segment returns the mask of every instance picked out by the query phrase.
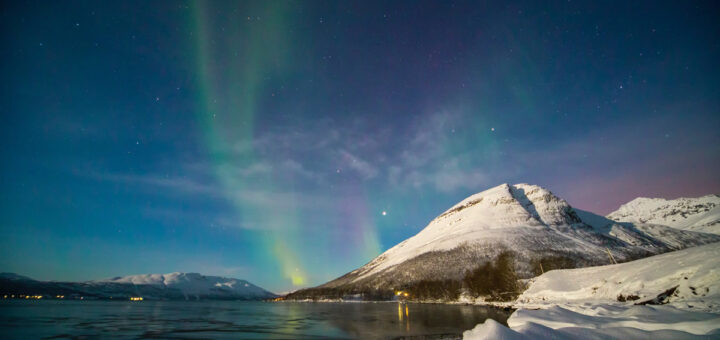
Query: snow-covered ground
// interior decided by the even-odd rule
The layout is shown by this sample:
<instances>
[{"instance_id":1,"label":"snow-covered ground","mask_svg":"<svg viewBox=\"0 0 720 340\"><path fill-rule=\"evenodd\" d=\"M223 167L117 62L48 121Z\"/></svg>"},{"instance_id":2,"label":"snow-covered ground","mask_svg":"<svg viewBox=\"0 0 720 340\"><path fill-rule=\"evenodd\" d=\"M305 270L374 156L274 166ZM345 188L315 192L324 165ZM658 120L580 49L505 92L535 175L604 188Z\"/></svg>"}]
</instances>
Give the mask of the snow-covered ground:
<instances>
[{"instance_id":1,"label":"snow-covered ground","mask_svg":"<svg viewBox=\"0 0 720 340\"><path fill-rule=\"evenodd\" d=\"M701 309L720 313L720 242L706 245L668 253L621 264L565 270L554 270L532 279L529 287L517 300L517 304L529 307L551 303L619 302L619 300L627 300L626 305L655 299L667 291L674 290L663 302L673 303L683 308Z\"/></svg>"},{"instance_id":2,"label":"snow-covered ground","mask_svg":"<svg viewBox=\"0 0 720 340\"><path fill-rule=\"evenodd\" d=\"M542 310L531 310L521 309L515 312L508 321L510 328L504 326L491 319L464 333L463 338L467 340L488 339L564 339L615 339L619 340L636 339L651 339L655 340L674 339L717 339L720 334L718 330L720 323L720 315L706 312L691 312L677 309L671 306L621 306L601 304L592 306L555 306Z\"/></svg>"},{"instance_id":3,"label":"snow-covered ground","mask_svg":"<svg viewBox=\"0 0 720 340\"><path fill-rule=\"evenodd\" d=\"M720 242L708 245L672 252L622 264L576 269L551 271L531 280L530 286L516 301L517 310L508 321L510 329L489 320L464 334L465 339L529 339L533 338L582 339L632 339L636 338L675 339L720 338ZM637 305L644 302L663 303L663 305Z\"/></svg>"}]
</instances>

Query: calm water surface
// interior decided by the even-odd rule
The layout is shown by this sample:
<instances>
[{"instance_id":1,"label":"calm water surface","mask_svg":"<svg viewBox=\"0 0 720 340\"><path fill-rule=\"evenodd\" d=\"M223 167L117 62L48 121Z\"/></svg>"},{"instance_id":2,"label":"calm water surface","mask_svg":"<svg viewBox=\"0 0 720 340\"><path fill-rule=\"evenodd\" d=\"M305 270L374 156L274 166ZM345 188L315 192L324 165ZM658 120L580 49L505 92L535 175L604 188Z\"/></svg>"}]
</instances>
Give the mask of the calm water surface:
<instances>
[{"instance_id":1,"label":"calm water surface","mask_svg":"<svg viewBox=\"0 0 720 340\"><path fill-rule=\"evenodd\" d=\"M108 338L214 339L219 338L248 339L386 339L401 338L424 339L448 339L459 338L462 332L489 318L505 324L510 312L497 309L477 306L426 304L370 303L323 303L208 301L192 302L170 301L117 302L107 301L16 301L0 301L0 339L73 338L77 339Z\"/></svg>"}]
</instances>

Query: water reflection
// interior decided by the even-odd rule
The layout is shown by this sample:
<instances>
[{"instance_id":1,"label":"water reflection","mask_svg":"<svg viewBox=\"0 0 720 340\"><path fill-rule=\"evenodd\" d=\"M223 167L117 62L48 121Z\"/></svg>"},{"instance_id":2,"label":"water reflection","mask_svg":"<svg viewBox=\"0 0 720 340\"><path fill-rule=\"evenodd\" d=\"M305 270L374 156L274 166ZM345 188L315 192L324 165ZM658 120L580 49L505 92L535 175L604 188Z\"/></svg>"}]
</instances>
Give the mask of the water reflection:
<instances>
[{"instance_id":1,"label":"water reflection","mask_svg":"<svg viewBox=\"0 0 720 340\"><path fill-rule=\"evenodd\" d=\"M410 332L409 306L408 305L401 302L399 302L398 305L398 320L400 325L405 325L405 332Z\"/></svg>"},{"instance_id":2,"label":"water reflection","mask_svg":"<svg viewBox=\"0 0 720 340\"><path fill-rule=\"evenodd\" d=\"M409 332L410 332L410 325L409 312L409 308L407 304L405 305L406 323L406 331Z\"/></svg>"},{"instance_id":3,"label":"water reflection","mask_svg":"<svg viewBox=\"0 0 720 340\"><path fill-rule=\"evenodd\" d=\"M425 339L460 339L463 331L471 329L477 324L489 318L505 324L510 312L499 309L480 306L402 303L354 303L339 307L343 309L345 316L341 319L333 319L329 320L333 325L353 338L366 339L389 339L421 336ZM413 312L413 319L409 318L411 308Z\"/></svg>"},{"instance_id":4,"label":"water reflection","mask_svg":"<svg viewBox=\"0 0 720 340\"><path fill-rule=\"evenodd\" d=\"M21 339L51 337L62 338L90 338L105 337L142 338L232 338L255 339L315 339L320 338L343 339L388 339L421 336L426 339L441 338L459 338L463 332L490 317L504 324L509 316L508 311L476 306L399 303L271 303L226 301L164 302L145 301L141 303L46 301L39 300L31 303L0 303L0 328L4 339ZM408 317L413 308L413 318Z\"/></svg>"}]
</instances>

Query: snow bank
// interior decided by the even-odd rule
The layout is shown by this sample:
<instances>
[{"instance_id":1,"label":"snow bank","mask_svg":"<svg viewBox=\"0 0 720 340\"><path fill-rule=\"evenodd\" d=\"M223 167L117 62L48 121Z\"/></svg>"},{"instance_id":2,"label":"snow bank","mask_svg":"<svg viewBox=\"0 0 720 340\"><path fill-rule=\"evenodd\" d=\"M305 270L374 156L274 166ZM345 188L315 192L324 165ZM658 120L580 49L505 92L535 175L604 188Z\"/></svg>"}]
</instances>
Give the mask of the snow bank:
<instances>
[{"instance_id":1,"label":"snow bank","mask_svg":"<svg viewBox=\"0 0 720 340\"><path fill-rule=\"evenodd\" d=\"M720 336L720 315L715 313L697 312L690 312L670 306L622 306L601 304L592 306L555 306L542 310L532 310L520 309L513 314L508 321L510 329L490 319L463 334L465 340L485 339L525 340L534 339L649 339L657 340L672 339L712 339Z\"/></svg>"},{"instance_id":2,"label":"snow bank","mask_svg":"<svg viewBox=\"0 0 720 340\"><path fill-rule=\"evenodd\" d=\"M621 264L577 269L551 271L532 280L530 286L517 300L518 305L523 306L591 302L601 303L614 302L623 302L630 305L657 299L664 303L672 303L679 308L693 308L707 311L720 312L720 266L718 262L720 255L720 243L706 245L668 253Z\"/></svg>"},{"instance_id":3,"label":"snow bank","mask_svg":"<svg viewBox=\"0 0 720 340\"><path fill-rule=\"evenodd\" d=\"M720 314L705 312L691 312L671 306L646 306L640 305L624 306L605 304L597 305L573 305L555 306L542 310L518 309L508 320L508 324L513 330L530 323L536 323L552 329L559 329L572 327L576 328L599 329L624 328L632 328L647 331L670 330L679 331L701 335L710 333L720 328Z\"/></svg>"},{"instance_id":4,"label":"snow bank","mask_svg":"<svg viewBox=\"0 0 720 340\"><path fill-rule=\"evenodd\" d=\"M673 329L673 325L683 329L689 329L695 331L702 328L709 329L718 325L718 316L714 314L705 315L703 320L692 320L686 323L682 316L690 316L697 319L703 317L696 315L706 313L690 313L684 312L667 314L666 310L640 313L634 318L629 315L625 317L616 318L611 315L588 315L556 307L549 310L519 310L526 312L519 316L513 315L509 321L512 329L506 327L490 319L463 334L463 339L469 340L490 339L513 340L548 339L564 340L577 339L616 339L620 340L633 339L651 339L655 340L676 339L711 339L720 334L716 330L700 335L681 330ZM628 307L618 307L628 314L634 314L635 308L641 306ZM645 323L643 318L668 321L668 323ZM554 328L547 325L561 325L566 326ZM657 328L648 330L649 326L657 326ZM601 306L596 308L607 308Z\"/></svg>"},{"instance_id":5,"label":"snow bank","mask_svg":"<svg viewBox=\"0 0 720 340\"><path fill-rule=\"evenodd\" d=\"M536 339L541 338L564 339L701 339L720 338L720 257L720 242L655 256L622 264L576 269L550 271L530 281L530 286L518 299L515 306L520 308L507 320L510 329L490 320L464 333L464 339ZM656 305L642 303L665 303Z\"/></svg>"}]
</instances>

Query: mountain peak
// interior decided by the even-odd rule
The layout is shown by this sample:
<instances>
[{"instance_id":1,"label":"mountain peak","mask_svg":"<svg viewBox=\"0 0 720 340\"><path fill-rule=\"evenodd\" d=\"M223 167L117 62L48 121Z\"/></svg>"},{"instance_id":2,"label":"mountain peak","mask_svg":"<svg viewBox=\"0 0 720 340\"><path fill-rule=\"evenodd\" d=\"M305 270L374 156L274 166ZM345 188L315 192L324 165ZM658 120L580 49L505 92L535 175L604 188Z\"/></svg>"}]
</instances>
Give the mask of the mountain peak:
<instances>
[{"instance_id":1,"label":"mountain peak","mask_svg":"<svg viewBox=\"0 0 720 340\"><path fill-rule=\"evenodd\" d=\"M522 183L512 185L505 183L468 197L438 216L416 235L391 248L385 253L368 264L369 268L365 275L376 273L420 254L439 251L446 251L456 248L464 243L480 240L484 242L495 242L520 232L512 229L544 229L570 225L582 222L568 203L541 186Z\"/></svg>"},{"instance_id":2,"label":"mountain peak","mask_svg":"<svg viewBox=\"0 0 720 340\"><path fill-rule=\"evenodd\" d=\"M504 225L543 226L553 226L578 223L579 219L574 214L570 205L564 200L556 196L550 191L540 186L523 183L511 185L506 183L497 186L470 196L452 207L439 216L436 221L457 214L466 209L465 214L475 211L486 219L496 225ZM492 221L492 216L496 216L500 221Z\"/></svg>"}]
</instances>

